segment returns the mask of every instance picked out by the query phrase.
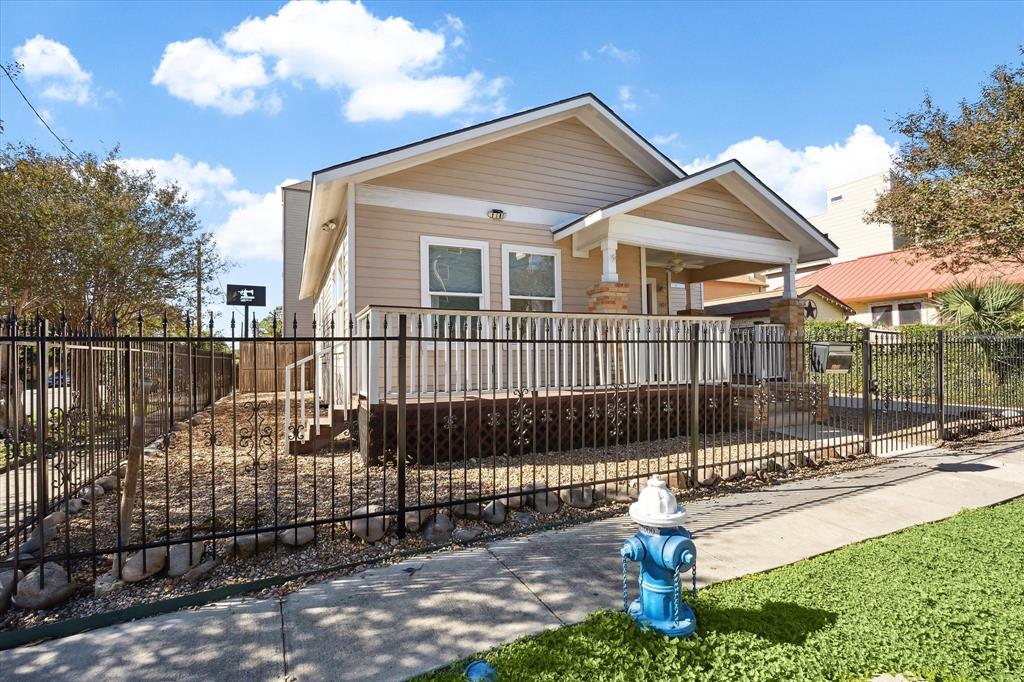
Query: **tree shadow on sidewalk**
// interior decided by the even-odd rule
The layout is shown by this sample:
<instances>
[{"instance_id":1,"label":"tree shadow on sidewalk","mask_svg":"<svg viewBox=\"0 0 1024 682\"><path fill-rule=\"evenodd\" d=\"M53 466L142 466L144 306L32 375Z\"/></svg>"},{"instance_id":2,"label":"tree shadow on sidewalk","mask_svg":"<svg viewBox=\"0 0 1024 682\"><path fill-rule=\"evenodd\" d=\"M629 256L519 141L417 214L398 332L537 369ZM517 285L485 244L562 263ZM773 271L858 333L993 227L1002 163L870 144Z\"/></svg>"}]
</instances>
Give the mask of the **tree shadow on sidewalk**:
<instances>
[{"instance_id":1,"label":"tree shadow on sidewalk","mask_svg":"<svg viewBox=\"0 0 1024 682\"><path fill-rule=\"evenodd\" d=\"M704 607L699 604L696 611L698 630L702 635L712 632L720 633L747 632L774 643L803 644L810 635L834 624L837 619L837 614L825 610L805 607L797 604L781 602L767 602L758 609Z\"/></svg>"}]
</instances>

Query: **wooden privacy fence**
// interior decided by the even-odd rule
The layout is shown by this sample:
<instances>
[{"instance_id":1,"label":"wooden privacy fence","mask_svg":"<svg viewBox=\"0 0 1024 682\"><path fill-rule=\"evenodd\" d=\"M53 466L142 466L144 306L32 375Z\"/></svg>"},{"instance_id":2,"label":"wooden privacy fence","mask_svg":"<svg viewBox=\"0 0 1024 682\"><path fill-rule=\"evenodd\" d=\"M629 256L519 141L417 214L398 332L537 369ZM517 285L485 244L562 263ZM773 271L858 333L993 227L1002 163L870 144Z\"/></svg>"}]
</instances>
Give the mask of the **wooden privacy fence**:
<instances>
[{"instance_id":1,"label":"wooden privacy fence","mask_svg":"<svg viewBox=\"0 0 1024 682\"><path fill-rule=\"evenodd\" d=\"M313 341L274 340L246 341L239 342L238 348L237 387L239 391L271 392L284 390L285 367L289 364L313 354ZM314 365L308 362L305 367L307 385L312 385Z\"/></svg>"}]
</instances>

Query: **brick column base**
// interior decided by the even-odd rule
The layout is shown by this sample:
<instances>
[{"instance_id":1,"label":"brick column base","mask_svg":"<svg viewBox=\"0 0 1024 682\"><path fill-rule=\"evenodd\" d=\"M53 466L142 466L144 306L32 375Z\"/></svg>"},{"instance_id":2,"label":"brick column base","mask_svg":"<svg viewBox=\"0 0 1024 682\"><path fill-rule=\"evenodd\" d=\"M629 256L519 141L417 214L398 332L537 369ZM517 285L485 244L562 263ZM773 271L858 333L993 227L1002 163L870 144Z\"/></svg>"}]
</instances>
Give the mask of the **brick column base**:
<instances>
[{"instance_id":1,"label":"brick column base","mask_svg":"<svg viewBox=\"0 0 1024 682\"><path fill-rule=\"evenodd\" d=\"M804 360L804 332L805 312L802 302L798 299L782 299L772 303L769 310L770 322L784 325L785 331L785 352L786 376L791 381L804 381L805 377Z\"/></svg>"},{"instance_id":2,"label":"brick column base","mask_svg":"<svg viewBox=\"0 0 1024 682\"><path fill-rule=\"evenodd\" d=\"M588 303L588 311L592 313L605 314L624 314L628 312L629 283L619 282L603 282L587 289Z\"/></svg>"}]
</instances>

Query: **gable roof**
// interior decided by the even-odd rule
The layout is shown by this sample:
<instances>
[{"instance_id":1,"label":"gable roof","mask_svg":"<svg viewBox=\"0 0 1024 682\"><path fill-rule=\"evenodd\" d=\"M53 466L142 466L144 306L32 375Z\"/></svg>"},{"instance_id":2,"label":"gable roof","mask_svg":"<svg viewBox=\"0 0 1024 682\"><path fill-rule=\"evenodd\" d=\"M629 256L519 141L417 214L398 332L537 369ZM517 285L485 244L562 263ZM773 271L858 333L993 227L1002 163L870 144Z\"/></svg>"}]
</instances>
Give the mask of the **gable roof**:
<instances>
[{"instance_id":1,"label":"gable roof","mask_svg":"<svg viewBox=\"0 0 1024 682\"><path fill-rule=\"evenodd\" d=\"M1014 283L1024 283L1024 266L1007 266L999 268L990 265L973 267L962 273L935 272L934 268L940 261L930 258L922 258L914 262L909 262L914 255L912 248L868 256L834 264L800 278L800 285L817 285L825 287L843 300L849 302L863 302L917 296L927 296L950 289L956 282L973 280L986 281L995 276Z\"/></svg>"},{"instance_id":2,"label":"gable roof","mask_svg":"<svg viewBox=\"0 0 1024 682\"><path fill-rule=\"evenodd\" d=\"M724 187L785 237L800 245L801 260L838 256L838 246L737 160L731 159L626 199L617 201L555 228L556 240L563 238L598 221L638 209L715 179Z\"/></svg>"},{"instance_id":3,"label":"gable roof","mask_svg":"<svg viewBox=\"0 0 1024 682\"><path fill-rule=\"evenodd\" d=\"M706 303L705 308L705 313L717 316L727 316L739 318L758 317L768 314L771 303L782 298L784 292L780 289L741 295ZM856 311L841 300L819 285L804 285L802 279L800 285L796 287L797 296L802 299L812 294L816 294L844 312L848 315L853 315Z\"/></svg>"},{"instance_id":4,"label":"gable roof","mask_svg":"<svg viewBox=\"0 0 1024 682\"><path fill-rule=\"evenodd\" d=\"M339 221L351 199L347 194L348 184L362 182L480 146L568 118L577 118L624 156L657 182L662 183L685 177L686 173L592 93L579 95L348 161L316 171L312 174L310 209L306 227L300 296L304 298L313 295L324 273L325 259L333 238L318 228L328 220Z\"/></svg>"}]
</instances>

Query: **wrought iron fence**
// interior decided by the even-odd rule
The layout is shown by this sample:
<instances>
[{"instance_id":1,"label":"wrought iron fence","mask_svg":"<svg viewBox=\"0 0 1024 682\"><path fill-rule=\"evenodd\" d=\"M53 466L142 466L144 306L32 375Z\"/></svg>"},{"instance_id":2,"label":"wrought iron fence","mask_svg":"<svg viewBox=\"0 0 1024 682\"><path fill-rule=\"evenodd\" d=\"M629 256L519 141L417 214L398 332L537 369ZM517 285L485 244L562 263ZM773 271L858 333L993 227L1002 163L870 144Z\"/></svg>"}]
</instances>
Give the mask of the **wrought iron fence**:
<instances>
[{"instance_id":1,"label":"wrought iron fence","mask_svg":"<svg viewBox=\"0 0 1024 682\"><path fill-rule=\"evenodd\" d=\"M788 338L775 329L741 333L719 320L458 313L388 310L347 324L263 338L264 352L239 352L252 337L142 334L142 327L105 333L8 325L0 341L4 406L3 565L17 569L53 561L85 583L111 570L119 578L137 553L142 572L184 546L188 565L271 552L311 541L342 563L385 536L404 537L435 521L438 511L490 529L515 525L514 510L531 506L535 515L631 498L650 474L666 475L677 488L775 475L800 467L1024 422L1024 337L870 332ZM241 369L265 376L238 389Z\"/></svg>"}]
</instances>

